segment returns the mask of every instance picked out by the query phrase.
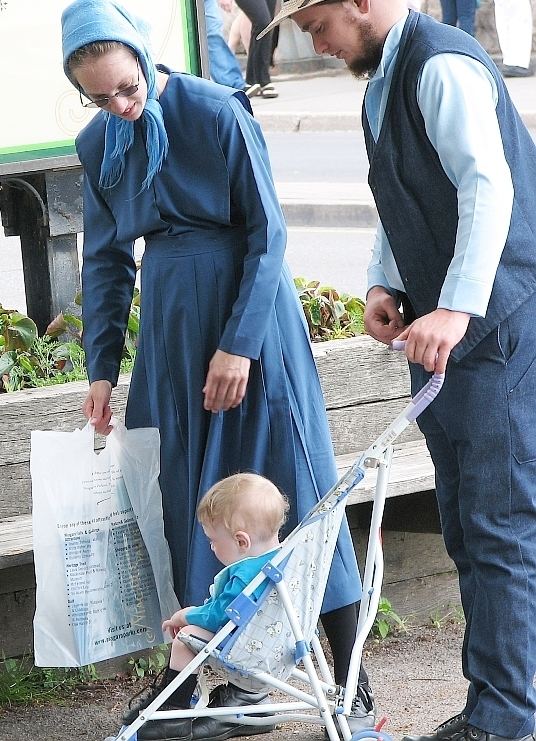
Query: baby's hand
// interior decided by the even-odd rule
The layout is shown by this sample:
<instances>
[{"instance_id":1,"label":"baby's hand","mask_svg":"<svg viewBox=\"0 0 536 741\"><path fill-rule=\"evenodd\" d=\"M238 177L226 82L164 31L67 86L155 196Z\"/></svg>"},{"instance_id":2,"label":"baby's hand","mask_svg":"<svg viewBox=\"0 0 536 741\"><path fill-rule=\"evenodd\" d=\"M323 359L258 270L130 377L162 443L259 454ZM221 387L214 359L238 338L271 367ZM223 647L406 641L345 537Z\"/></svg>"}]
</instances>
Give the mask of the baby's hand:
<instances>
[{"instance_id":1,"label":"baby's hand","mask_svg":"<svg viewBox=\"0 0 536 741\"><path fill-rule=\"evenodd\" d=\"M169 619L164 621L162 625L162 632L168 631L173 638L175 638L180 629L189 624L186 618L186 613L188 608L183 608L178 611Z\"/></svg>"}]
</instances>

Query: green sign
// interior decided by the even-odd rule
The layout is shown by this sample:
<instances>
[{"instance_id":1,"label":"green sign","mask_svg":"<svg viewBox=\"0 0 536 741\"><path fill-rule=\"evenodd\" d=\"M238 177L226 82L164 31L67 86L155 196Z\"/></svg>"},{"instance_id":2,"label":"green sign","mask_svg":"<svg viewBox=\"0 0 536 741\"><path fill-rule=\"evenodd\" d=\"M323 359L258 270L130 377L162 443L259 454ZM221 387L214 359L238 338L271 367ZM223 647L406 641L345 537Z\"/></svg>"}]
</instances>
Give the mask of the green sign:
<instances>
[{"instance_id":1,"label":"green sign","mask_svg":"<svg viewBox=\"0 0 536 741\"><path fill-rule=\"evenodd\" d=\"M62 65L60 17L70 0L0 0L0 99L2 103L0 130L0 164L75 154L74 141L77 134L95 114L95 110L83 108L77 92L64 75ZM147 20L151 28L151 40L155 61L165 64L175 70L199 74L199 52L195 0L121 0L124 7Z\"/></svg>"}]
</instances>

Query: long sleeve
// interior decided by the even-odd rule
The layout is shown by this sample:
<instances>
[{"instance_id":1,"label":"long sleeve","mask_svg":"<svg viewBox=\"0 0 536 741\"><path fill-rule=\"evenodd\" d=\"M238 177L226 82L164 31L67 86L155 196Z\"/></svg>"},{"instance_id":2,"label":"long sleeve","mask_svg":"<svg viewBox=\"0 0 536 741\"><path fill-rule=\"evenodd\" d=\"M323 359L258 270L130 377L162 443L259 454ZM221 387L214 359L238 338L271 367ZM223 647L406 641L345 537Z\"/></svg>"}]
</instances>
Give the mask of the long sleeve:
<instances>
[{"instance_id":1,"label":"long sleeve","mask_svg":"<svg viewBox=\"0 0 536 741\"><path fill-rule=\"evenodd\" d=\"M85 351L89 381L108 380L115 386L117 381L136 273L132 242L117 241L115 220L104 200L86 173L84 180L84 234L82 280L83 316L83 343Z\"/></svg>"},{"instance_id":2,"label":"long sleeve","mask_svg":"<svg viewBox=\"0 0 536 741\"><path fill-rule=\"evenodd\" d=\"M380 220L378 222L377 231L370 261L367 270L367 291L376 286L380 286L393 293L397 290L404 291L404 287L398 273L394 259L388 240ZM388 272L391 277L389 281L387 277Z\"/></svg>"},{"instance_id":3,"label":"long sleeve","mask_svg":"<svg viewBox=\"0 0 536 741\"><path fill-rule=\"evenodd\" d=\"M485 315L496 272L508 233L513 201L512 177L506 162L496 113L497 91L494 79L483 65L468 56L444 53L435 55L426 62L421 73L417 95L427 134L439 157L446 174L458 192L458 212L459 220L454 254L444 282L438 304L440 308L463 311L480 316ZM385 43L381 64L369 84L365 98L365 109L374 138L378 137L383 121L405 18L390 31ZM404 289L387 237L380 226L374 247L368 275L368 287L387 284L392 289Z\"/></svg>"},{"instance_id":4,"label":"long sleeve","mask_svg":"<svg viewBox=\"0 0 536 741\"><path fill-rule=\"evenodd\" d=\"M186 615L189 624L196 625L215 633L228 621L228 617L225 612L226 609L235 598L243 590L247 583L239 576L235 574L231 577L222 590L217 596L209 598L203 605L188 608Z\"/></svg>"},{"instance_id":5,"label":"long sleeve","mask_svg":"<svg viewBox=\"0 0 536 741\"><path fill-rule=\"evenodd\" d=\"M439 157L444 170L458 192L458 224L454 254L445 279L438 303L438 307L467 312L473 315L485 316L497 269L509 230L513 200L513 188L511 175L505 156L496 111L497 92L494 80L482 64L468 57L444 54L431 58L423 68L418 91L418 101L425 123L427 134Z\"/></svg>"},{"instance_id":6,"label":"long sleeve","mask_svg":"<svg viewBox=\"0 0 536 741\"><path fill-rule=\"evenodd\" d=\"M218 120L220 143L227 162L233 211L240 222L245 224L247 236L247 252L244 258L243 272L238 295L218 346L224 351L256 359L260 354L270 314L278 289L286 244L286 229L274 186L265 143L258 125L234 96L222 110Z\"/></svg>"}]
</instances>

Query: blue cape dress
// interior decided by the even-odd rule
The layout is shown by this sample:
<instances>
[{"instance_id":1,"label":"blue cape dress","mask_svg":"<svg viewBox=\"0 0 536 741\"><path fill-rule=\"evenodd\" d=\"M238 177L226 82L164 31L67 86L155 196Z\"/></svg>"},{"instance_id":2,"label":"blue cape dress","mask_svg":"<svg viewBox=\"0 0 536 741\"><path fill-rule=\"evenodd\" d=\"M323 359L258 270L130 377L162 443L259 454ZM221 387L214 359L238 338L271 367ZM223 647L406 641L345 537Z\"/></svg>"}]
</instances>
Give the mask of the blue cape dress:
<instances>
[{"instance_id":1,"label":"blue cape dress","mask_svg":"<svg viewBox=\"0 0 536 741\"><path fill-rule=\"evenodd\" d=\"M85 171L84 198L83 303L84 337L90 381L106 379L116 383L135 275L133 241L143 235L146 243L141 272L141 331L126 413L127 427L156 426L161 434L161 475L165 528L171 551L176 591L182 605L202 604L215 574L221 569L195 516L198 500L215 481L239 471L257 472L271 479L291 500L288 531L336 481L336 470L323 399L304 317L285 259L286 231L272 178L265 142L244 95L194 76L172 73L160 98L170 147L167 159L147 191L140 192L147 162L141 122L137 122L134 145L126 154L125 175L113 189L98 190L104 131L103 117L98 114L77 138L77 150ZM252 359L246 396L238 408L217 414L203 410L203 388L210 359L217 348ZM351 603L360 598L360 582L350 534L344 521L322 610L326 612Z\"/></svg>"}]
</instances>

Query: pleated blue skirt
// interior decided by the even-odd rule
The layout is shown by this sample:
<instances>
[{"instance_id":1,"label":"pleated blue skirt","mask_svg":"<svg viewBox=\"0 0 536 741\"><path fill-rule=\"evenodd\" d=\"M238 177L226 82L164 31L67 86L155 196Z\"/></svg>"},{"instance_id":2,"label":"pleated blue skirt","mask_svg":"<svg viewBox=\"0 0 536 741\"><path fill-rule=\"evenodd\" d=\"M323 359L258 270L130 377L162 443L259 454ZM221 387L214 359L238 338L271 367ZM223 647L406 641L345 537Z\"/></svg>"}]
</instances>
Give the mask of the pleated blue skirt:
<instances>
[{"instance_id":1,"label":"pleated blue skirt","mask_svg":"<svg viewBox=\"0 0 536 741\"><path fill-rule=\"evenodd\" d=\"M220 567L196 518L196 509L201 497L215 481L237 472L255 472L271 479L290 500L290 515L283 534L288 533L338 478L322 394L310 346L306 323L288 268L284 265L275 302L269 310L268 326L259 360L252 361L246 395L239 408L215 414L203 410L203 389L210 360L219 344L227 320L238 295L246 247L243 231L227 229L148 239L142 265L142 295L140 340L130 388L126 418L127 427L156 426L161 433L161 471L160 475L166 535L170 546L176 591L182 606L201 604L208 595L208 588ZM361 588L353 547L347 524L344 520L328 583L322 611L330 611L360 599Z\"/></svg>"}]
</instances>

